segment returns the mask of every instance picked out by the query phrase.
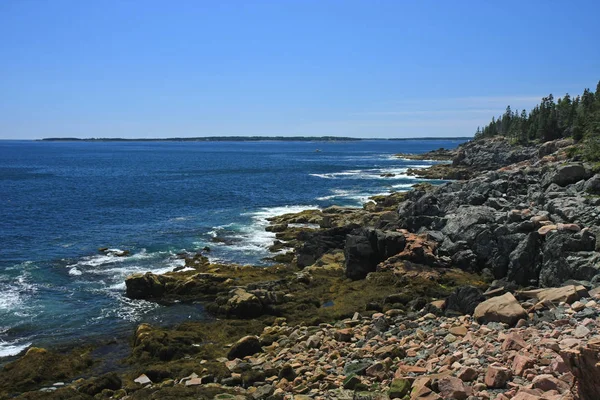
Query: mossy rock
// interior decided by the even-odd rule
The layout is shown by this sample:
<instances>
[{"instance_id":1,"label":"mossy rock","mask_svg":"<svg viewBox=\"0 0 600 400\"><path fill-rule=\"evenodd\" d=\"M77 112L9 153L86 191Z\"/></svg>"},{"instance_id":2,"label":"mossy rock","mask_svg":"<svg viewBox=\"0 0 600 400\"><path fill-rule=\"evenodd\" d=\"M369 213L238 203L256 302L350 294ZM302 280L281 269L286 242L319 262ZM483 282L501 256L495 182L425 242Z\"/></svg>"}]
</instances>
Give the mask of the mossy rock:
<instances>
[{"instance_id":1,"label":"mossy rock","mask_svg":"<svg viewBox=\"0 0 600 400\"><path fill-rule=\"evenodd\" d=\"M20 393L36 389L45 384L72 379L77 376L90 367L93 363L89 353L89 349L79 349L67 354L62 354L41 348L32 347L27 351L25 355L15 361L5 365L0 372L0 398L3 394L14 393Z\"/></svg>"},{"instance_id":2,"label":"mossy rock","mask_svg":"<svg viewBox=\"0 0 600 400\"><path fill-rule=\"evenodd\" d=\"M410 392L411 388L411 382L406 379L393 379L388 392L390 399L400 398L400 399L404 397Z\"/></svg>"}]
</instances>

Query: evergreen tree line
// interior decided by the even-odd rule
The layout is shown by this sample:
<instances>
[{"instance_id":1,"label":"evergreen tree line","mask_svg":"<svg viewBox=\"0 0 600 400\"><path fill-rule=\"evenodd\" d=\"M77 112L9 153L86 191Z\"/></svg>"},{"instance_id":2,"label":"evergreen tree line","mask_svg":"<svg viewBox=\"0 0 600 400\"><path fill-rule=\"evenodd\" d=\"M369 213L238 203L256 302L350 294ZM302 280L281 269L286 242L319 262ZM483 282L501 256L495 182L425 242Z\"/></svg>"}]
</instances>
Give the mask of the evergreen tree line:
<instances>
[{"instance_id":1,"label":"evergreen tree line","mask_svg":"<svg viewBox=\"0 0 600 400\"><path fill-rule=\"evenodd\" d=\"M493 117L490 123L482 128L478 126L475 139L499 136L508 137L514 144L525 144L533 142L543 142L563 138L572 138L577 142L584 145L579 147L583 157L591 161L600 161L600 81L595 92L585 89L582 95L572 98L568 93L563 97L555 101L552 94L546 97L528 113L524 110L520 111L513 111L510 106L507 107L505 113L497 118Z\"/></svg>"}]
</instances>

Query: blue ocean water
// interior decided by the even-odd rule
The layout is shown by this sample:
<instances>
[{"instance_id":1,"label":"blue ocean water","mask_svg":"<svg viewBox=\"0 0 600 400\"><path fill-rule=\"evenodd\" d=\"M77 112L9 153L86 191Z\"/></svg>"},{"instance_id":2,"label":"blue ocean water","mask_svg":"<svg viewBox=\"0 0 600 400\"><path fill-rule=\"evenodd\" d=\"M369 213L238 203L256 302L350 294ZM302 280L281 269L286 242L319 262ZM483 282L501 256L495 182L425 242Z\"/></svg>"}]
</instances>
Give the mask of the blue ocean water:
<instances>
[{"instance_id":1,"label":"blue ocean water","mask_svg":"<svg viewBox=\"0 0 600 400\"><path fill-rule=\"evenodd\" d=\"M419 153L442 147L453 148L462 142L454 140L417 141L373 141L353 142L60 142L0 141L0 357L15 354L30 345L47 345L129 334L133 325L143 322L170 324L186 319L207 318L199 305L160 306L146 301L133 301L124 297L124 278L134 272L166 272L182 264L175 254L184 251L194 251L210 245L213 260L262 265L274 236L264 230L269 216L329 205L361 205L370 195L407 190L418 180L405 174L407 167L426 167L433 162L404 160L393 157L396 152ZM119 250L130 251L127 257L117 256ZM107 253L99 253L101 246L113 249ZM390 171L395 177L381 177Z\"/></svg>"}]
</instances>

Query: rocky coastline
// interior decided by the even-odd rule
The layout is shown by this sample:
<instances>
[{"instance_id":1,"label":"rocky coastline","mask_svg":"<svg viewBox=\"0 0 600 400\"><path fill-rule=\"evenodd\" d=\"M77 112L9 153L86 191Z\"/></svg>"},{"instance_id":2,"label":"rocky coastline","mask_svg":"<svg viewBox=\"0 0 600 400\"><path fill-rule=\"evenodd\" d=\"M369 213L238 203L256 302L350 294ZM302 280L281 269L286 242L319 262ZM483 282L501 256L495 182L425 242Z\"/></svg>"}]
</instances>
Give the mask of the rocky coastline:
<instances>
[{"instance_id":1,"label":"rocky coastline","mask_svg":"<svg viewBox=\"0 0 600 400\"><path fill-rule=\"evenodd\" d=\"M267 229L276 234L271 266L262 268L210 262L204 253L184 254L185 268L161 275L137 274L126 278L127 297L169 304L177 302L201 303L216 320L209 322L189 322L169 328L141 324L132 335L129 354L119 371L94 372L98 361L90 347L63 352L33 348L0 370L0 399L296 399L445 399L590 400L600 398L600 239L600 169L571 157L574 144L567 139L526 147L513 146L503 138L471 141L453 151L439 150L419 156L397 155L406 158L446 161L428 169L409 171L419 177L450 181L439 185L419 184L407 192L374 197L361 208L332 207L273 217Z\"/></svg>"}]
</instances>

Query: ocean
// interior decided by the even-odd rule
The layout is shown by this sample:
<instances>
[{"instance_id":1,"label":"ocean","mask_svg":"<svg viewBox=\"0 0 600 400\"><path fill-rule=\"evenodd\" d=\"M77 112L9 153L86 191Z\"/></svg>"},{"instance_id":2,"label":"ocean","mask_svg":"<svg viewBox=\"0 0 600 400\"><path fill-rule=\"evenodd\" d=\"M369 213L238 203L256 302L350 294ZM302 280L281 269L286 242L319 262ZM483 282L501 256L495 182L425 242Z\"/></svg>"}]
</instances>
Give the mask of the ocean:
<instances>
[{"instance_id":1,"label":"ocean","mask_svg":"<svg viewBox=\"0 0 600 400\"><path fill-rule=\"evenodd\" d=\"M210 319L199 304L160 305L142 300L133 301L125 297L124 277L135 272L166 272L183 264L176 254L210 247L211 260L265 266L274 235L264 230L269 216L332 205L360 206L372 195L407 190L420 180L406 175L407 168L428 167L434 161L412 161L395 158L396 153L421 153L442 147L455 148L462 140L373 140L340 142L64 142L0 141L0 357L15 355L29 346L46 346L83 343L92 340L130 335L135 325L143 322L168 325L191 319ZM128 251L128 256L119 256L120 251ZM110 249L102 253L99 248Z\"/></svg>"}]
</instances>

